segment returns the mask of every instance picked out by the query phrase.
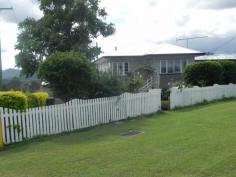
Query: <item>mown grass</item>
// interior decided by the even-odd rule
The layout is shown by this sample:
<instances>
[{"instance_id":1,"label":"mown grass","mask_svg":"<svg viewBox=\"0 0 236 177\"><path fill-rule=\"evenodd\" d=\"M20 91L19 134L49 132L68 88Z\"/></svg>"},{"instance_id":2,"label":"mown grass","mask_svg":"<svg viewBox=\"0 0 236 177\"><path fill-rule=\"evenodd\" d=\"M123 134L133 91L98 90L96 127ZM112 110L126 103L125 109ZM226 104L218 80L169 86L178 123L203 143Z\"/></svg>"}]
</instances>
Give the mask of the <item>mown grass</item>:
<instances>
[{"instance_id":1,"label":"mown grass","mask_svg":"<svg viewBox=\"0 0 236 177\"><path fill-rule=\"evenodd\" d=\"M232 100L206 105L191 107L170 112L166 112L149 117L136 119L114 124L107 125L84 131L60 136L53 137L41 138L30 143L10 146L0 153L0 177L232 177L236 176L236 101ZM138 136L130 137L120 137L120 133L133 129L142 131L145 133Z\"/></svg>"}]
</instances>

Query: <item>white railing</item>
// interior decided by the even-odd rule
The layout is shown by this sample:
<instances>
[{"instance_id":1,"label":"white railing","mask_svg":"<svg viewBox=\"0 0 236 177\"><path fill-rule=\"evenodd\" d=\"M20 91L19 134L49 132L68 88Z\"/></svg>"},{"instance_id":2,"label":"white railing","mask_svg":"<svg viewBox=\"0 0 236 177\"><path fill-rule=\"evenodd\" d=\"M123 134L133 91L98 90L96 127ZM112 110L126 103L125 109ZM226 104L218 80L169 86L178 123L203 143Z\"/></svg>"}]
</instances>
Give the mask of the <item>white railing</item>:
<instances>
[{"instance_id":1,"label":"white railing","mask_svg":"<svg viewBox=\"0 0 236 177\"><path fill-rule=\"evenodd\" d=\"M161 90L155 89L145 93L132 94L126 93L120 96L87 100L73 100L65 104L37 108L29 109L25 112L19 112L9 109L0 108L0 114L2 125L3 140L5 144L11 144L16 142L20 142L26 139L31 139L35 137L40 136L59 134L65 132L69 132L108 123L142 115L154 113L161 110Z\"/></svg>"},{"instance_id":2,"label":"white railing","mask_svg":"<svg viewBox=\"0 0 236 177\"><path fill-rule=\"evenodd\" d=\"M140 92L144 92L149 90L152 89L153 83L153 78L152 77L147 80L146 81L144 84L144 86L139 89Z\"/></svg>"},{"instance_id":3,"label":"white railing","mask_svg":"<svg viewBox=\"0 0 236 177\"><path fill-rule=\"evenodd\" d=\"M220 100L220 99L236 97L236 85L232 84L228 84L230 85L215 85L211 87L205 87L199 88L201 87L186 88L182 89L174 88L171 89L170 100L170 105L171 109L193 105L207 101Z\"/></svg>"}]
</instances>

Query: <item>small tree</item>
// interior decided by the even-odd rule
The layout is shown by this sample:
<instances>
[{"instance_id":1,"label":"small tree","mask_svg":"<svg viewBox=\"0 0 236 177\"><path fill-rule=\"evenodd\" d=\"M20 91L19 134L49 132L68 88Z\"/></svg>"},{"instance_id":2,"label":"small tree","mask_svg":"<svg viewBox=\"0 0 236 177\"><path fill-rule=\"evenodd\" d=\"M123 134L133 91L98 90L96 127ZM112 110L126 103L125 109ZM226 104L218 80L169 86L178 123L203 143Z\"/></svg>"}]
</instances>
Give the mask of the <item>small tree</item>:
<instances>
[{"instance_id":1,"label":"small tree","mask_svg":"<svg viewBox=\"0 0 236 177\"><path fill-rule=\"evenodd\" d=\"M85 56L77 52L56 52L48 57L40 66L39 71L39 76L43 79L47 80L50 84L50 86L54 92L55 96L63 99L64 100L68 100L72 98L89 98L89 91L95 70L93 65L89 62Z\"/></svg>"},{"instance_id":2,"label":"small tree","mask_svg":"<svg viewBox=\"0 0 236 177\"><path fill-rule=\"evenodd\" d=\"M205 62L201 62L192 64L186 67L183 75L184 79L184 80L188 85L201 86L211 86L215 84L220 84L222 80L223 67L218 63L220 62L211 61L207 61Z\"/></svg>"}]
</instances>

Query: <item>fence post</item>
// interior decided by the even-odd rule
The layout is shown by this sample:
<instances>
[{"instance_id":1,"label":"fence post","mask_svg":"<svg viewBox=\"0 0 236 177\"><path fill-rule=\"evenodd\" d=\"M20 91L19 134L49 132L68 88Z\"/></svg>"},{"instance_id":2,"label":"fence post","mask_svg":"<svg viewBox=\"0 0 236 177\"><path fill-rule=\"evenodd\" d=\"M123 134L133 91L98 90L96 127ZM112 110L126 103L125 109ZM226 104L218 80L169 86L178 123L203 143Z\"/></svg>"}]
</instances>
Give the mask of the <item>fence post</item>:
<instances>
[{"instance_id":1,"label":"fence post","mask_svg":"<svg viewBox=\"0 0 236 177\"><path fill-rule=\"evenodd\" d=\"M0 119L0 150L3 149L4 144L3 141L2 127L1 117Z\"/></svg>"}]
</instances>

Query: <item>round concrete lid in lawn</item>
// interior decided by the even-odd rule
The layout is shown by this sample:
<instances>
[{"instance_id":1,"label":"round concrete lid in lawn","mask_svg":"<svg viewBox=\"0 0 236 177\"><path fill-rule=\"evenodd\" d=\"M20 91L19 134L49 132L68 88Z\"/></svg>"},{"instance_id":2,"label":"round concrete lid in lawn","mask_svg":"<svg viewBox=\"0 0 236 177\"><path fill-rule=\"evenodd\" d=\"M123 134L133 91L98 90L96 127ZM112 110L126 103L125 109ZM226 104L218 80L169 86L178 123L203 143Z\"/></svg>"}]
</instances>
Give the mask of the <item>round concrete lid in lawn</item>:
<instances>
[{"instance_id":1,"label":"round concrete lid in lawn","mask_svg":"<svg viewBox=\"0 0 236 177\"><path fill-rule=\"evenodd\" d=\"M128 137L133 136L135 136L145 133L137 130L131 130L120 134L122 136Z\"/></svg>"}]
</instances>

